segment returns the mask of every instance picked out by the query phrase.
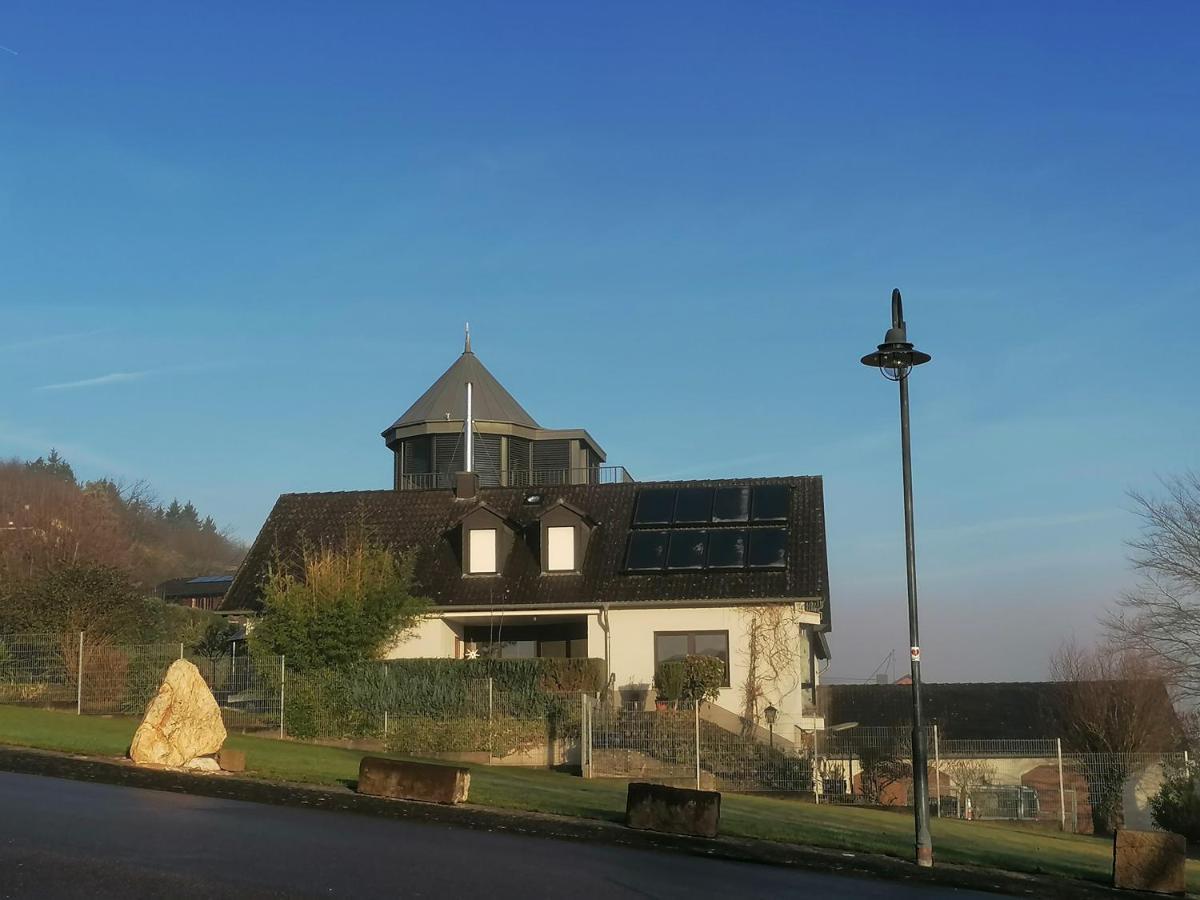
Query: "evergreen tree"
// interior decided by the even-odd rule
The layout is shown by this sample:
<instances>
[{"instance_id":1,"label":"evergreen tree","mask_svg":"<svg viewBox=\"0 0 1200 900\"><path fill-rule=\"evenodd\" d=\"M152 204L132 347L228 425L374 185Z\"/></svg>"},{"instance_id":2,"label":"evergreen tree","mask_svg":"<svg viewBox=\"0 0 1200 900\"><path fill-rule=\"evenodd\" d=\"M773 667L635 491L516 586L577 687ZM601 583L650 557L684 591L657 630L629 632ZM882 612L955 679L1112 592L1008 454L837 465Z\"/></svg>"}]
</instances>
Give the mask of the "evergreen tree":
<instances>
[{"instance_id":1,"label":"evergreen tree","mask_svg":"<svg viewBox=\"0 0 1200 900\"><path fill-rule=\"evenodd\" d=\"M52 448L48 457L39 456L35 461L25 463L27 468L31 473L45 474L71 484L76 484L76 479L73 470L69 463L58 453L57 449Z\"/></svg>"}]
</instances>

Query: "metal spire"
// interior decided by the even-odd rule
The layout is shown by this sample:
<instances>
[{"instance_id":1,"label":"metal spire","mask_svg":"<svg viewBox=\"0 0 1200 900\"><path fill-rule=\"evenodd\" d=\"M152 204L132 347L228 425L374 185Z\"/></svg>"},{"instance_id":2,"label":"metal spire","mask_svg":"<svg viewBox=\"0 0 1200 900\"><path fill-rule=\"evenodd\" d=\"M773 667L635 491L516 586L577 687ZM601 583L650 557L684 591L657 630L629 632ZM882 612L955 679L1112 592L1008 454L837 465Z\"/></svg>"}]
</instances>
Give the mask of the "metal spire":
<instances>
[{"instance_id":1,"label":"metal spire","mask_svg":"<svg viewBox=\"0 0 1200 900\"><path fill-rule=\"evenodd\" d=\"M471 347L470 336L469 321L465 325L465 338L464 353L472 353Z\"/></svg>"}]
</instances>

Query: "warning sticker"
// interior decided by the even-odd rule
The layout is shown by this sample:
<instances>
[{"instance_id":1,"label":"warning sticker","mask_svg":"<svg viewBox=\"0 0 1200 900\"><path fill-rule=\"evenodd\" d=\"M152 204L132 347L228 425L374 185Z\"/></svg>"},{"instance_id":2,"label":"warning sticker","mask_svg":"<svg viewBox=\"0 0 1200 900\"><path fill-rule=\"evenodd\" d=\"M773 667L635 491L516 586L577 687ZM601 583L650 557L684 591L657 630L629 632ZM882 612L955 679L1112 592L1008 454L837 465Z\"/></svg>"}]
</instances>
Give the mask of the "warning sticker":
<instances>
[{"instance_id":1,"label":"warning sticker","mask_svg":"<svg viewBox=\"0 0 1200 900\"><path fill-rule=\"evenodd\" d=\"M912 646L910 649L911 660L915 662L921 662L921 650L919 646Z\"/></svg>"}]
</instances>

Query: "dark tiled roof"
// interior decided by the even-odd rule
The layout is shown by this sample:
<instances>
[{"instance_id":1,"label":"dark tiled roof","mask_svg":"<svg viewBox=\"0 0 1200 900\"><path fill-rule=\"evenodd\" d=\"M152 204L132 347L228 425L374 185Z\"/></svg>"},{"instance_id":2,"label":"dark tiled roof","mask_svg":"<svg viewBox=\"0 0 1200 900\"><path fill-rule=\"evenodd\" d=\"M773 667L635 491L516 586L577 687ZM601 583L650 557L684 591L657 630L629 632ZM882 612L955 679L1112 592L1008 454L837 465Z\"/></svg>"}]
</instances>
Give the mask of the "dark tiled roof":
<instances>
[{"instance_id":1,"label":"dark tiled roof","mask_svg":"<svg viewBox=\"0 0 1200 900\"><path fill-rule=\"evenodd\" d=\"M825 619L828 623L828 586L822 482L819 476L739 480L579 485L536 488L543 501L535 506L524 502L531 489L483 488L473 500L457 500L451 491L375 491L281 495L245 560L223 605L227 609L252 609L258 604L258 589L272 554L277 548L286 560L304 543L336 542L350 523L363 519L377 540L396 549L416 549L416 578L419 590L437 605L450 606L744 600L756 598L824 599ZM654 487L784 484L792 486L787 569L727 572L687 572L628 575L623 572L625 550L638 490ZM542 574L528 534L536 530L539 514L561 499L596 520L580 574ZM463 576L455 523L480 504L530 530L525 537L518 539L499 576Z\"/></svg>"},{"instance_id":2,"label":"dark tiled roof","mask_svg":"<svg viewBox=\"0 0 1200 900\"><path fill-rule=\"evenodd\" d=\"M537 424L471 351L467 349L387 431L408 425L449 420L464 421L466 417L465 385L471 381L473 394L473 416L476 420L516 424L537 428Z\"/></svg>"},{"instance_id":3,"label":"dark tiled roof","mask_svg":"<svg viewBox=\"0 0 1200 900\"><path fill-rule=\"evenodd\" d=\"M929 724L938 724L941 738L957 740L1047 739L1063 736L1064 682L979 682L975 683L924 683L922 696L924 713ZM911 727L912 685L843 684L818 687L818 704L828 723L855 722L864 727ZM1170 709L1170 699L1162 682L1146 682L1147 696Z\"/></svg>"},{"instance_id":4,"label":"dark tiled roof","mask_svg":"<svg viewBox=\"0 0 1200 900\"><path fill-rule=\"evenodd\" d=\"M217 597L225 595L230 587L234 576L199 576L191 578L178 578L165 581L159 584L155 590L157 596L166 600L181 598Z\"/></svg>"}]
</instances>

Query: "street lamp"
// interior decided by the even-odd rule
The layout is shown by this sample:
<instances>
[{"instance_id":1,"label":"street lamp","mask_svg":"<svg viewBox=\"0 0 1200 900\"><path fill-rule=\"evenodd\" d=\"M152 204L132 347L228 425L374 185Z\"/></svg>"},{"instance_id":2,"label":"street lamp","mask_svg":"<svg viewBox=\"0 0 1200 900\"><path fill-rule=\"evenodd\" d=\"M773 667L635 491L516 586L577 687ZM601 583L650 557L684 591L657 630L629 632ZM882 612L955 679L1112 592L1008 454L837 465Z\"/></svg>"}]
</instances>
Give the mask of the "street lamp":
<instances>
[{"instance_id":1,"label":"street lamp","mask_svg":"<svg viewBox=\"0 0 1200 900\"><path fill-rule=\"evenodd\" d=\"M928 753L922 713L922 692L920 671L921 655L919 638L913 511L909 410L908 377L912 368L930 361L930 355L917 350L907 338L900 291L894 288L891 299L892 325L876 352L864 356L861 361L864 365L879 369L884 376L899 383L905 533L913 715L912 753L913 761L914 810L916 840L916 863L926 868L933 864L931 839L928 824L928 790L927 765Z\"/></svg>"},{"instance_id":2,"label":"street lamp","mask_svg":"<svg viewBox=\"0 0 1200 900\"><path fill-rule=\"evenodd\" d=\"M769 740L769 748L773 752L773 742L774 726L777 718L778 710L772 705L768 705L764 711L764 715L768 724L770 737Z\"/></svg>"}]
</instances>

